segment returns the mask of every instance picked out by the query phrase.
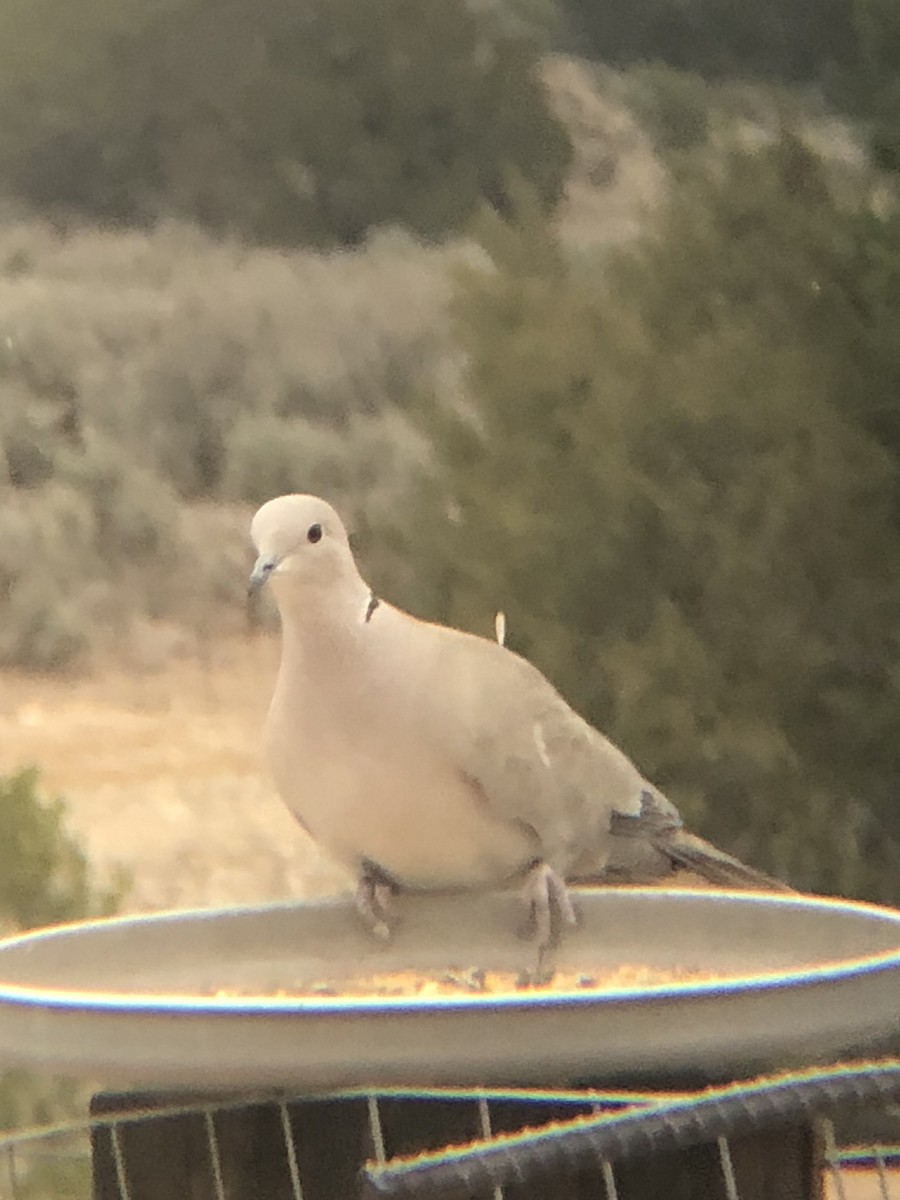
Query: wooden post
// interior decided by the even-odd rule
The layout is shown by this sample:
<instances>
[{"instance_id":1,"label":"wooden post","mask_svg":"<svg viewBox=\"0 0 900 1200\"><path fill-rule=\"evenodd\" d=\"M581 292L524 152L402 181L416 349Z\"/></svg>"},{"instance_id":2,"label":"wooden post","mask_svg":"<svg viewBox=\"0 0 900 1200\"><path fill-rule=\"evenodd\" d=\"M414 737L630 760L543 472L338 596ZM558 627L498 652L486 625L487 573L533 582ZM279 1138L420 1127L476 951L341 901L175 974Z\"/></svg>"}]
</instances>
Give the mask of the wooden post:
<instances>
[{"instance_id":1,"label":"wooden post","mask_svg":"<svg viewBox=\"0 0 900 1200\"><path fill-rule=\"evenodd\" d=\"M219 1108L230 1097L206 1097L212 1116L216 1150L210 1144L210 1132L205 1112L158 1118L143 1117L116 1125L122 1166L127 1183L127 1200L218 1200L215 1155L226 1200L295 1200L281 1110L277 1102L257 1103L236 1108ZM360 1164L371 1154L366 1138L368 1127L365 1101L308 1101L286 1105L302 1186L303 1200L350 1199L355 1193ZM126 1200L120 1185L112 1132L106 1127L92 1129L93 1200ZM202 1103L205 1098L181 1093L103 1093L92 1098L91 1116Z\"/></svg>"}]
</instances>

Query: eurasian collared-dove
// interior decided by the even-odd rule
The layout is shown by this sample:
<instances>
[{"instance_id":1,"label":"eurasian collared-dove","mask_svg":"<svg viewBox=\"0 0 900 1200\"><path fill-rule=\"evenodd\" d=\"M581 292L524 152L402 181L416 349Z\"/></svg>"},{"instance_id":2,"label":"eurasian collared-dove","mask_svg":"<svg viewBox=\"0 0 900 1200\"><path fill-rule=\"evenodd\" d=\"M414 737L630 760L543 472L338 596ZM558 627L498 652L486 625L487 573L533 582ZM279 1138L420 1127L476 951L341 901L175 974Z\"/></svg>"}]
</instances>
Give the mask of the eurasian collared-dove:
<instances>
[{"instance_id":1,"label":"eurasian collared-dove","mask_svg":"<svg viewBox=\"0 0 900 1200\"><path fill-rule=\"evenodd\" d=\"M259 554L251 576L251 591L271 581L282 619L282 658L266 728L267 753L276 784L288 807L316 842L358 875L357 906L375 932L387 935L389 891L476 888L524 879L541 945L550 939L552 910L567 924L575 921L565 881L611 879L629 882L661 878L684 866L723 886L778 888L784 886L684 831L677 810L609 740L579 717L533 665L496 642L418 619L377 598L358 572L341 519L330 505L314 496L288 495L267 502L254 516L251 535Z\"/></svg>"}]
</instances>

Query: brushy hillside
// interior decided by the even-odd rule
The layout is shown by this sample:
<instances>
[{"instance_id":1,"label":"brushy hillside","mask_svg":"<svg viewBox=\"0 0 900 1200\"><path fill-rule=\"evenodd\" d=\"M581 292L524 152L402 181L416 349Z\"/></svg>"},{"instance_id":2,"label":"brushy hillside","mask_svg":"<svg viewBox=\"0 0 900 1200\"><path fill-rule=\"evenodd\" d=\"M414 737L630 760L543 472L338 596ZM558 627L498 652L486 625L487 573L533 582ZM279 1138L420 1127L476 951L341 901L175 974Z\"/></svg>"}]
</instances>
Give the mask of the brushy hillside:
<instances>
[{"instance_id":1,"label":"brushy hillside","mask_svg":"<svg viewBox=\"0 0 900 1200\"><path fill-rule=\"evenodd\" d=\"M241 565L246 557L245 531L249 507L283 489L322 491L343 502L365 495L368 524L395 510L413 474L429 467L427 438L407 420L407 410L461 395L461 359L446 316L456 266L485 260L471 241L428 246L399 231L381 233L358 250L327 253L254 249L172 222L150 231L115 232L12 217L0 226L0 460L6 509L0 531L0 664L55 669L80 662L93 647L144 659L147 621L176 621L187 630L208 628L210 599L226 624L242 618ZM589 68L561 57L546 61L547 81L579 149L559 223L579 245L631 237L663 192L665 172L628 108L602 95Z\"/></svg>"},{"instance_id":2,"label":"brushy hillside","mask_svg":"<svg viewBox=\"0 0 900 1200\"><path fill-rule=\"evenodd\" d=\"M103 633L124 634L131 610L147 618L186 617L213 596L238 597L221 564L228 561L228 530L244 544L246 516L209 507L209 501L254 503L275 491L298 486L338 493L376 480L372 504L390 504L403 484L403 462L420 456L420 440L406 427L398 404L405 393L454 374L445 311L449 290L445 266L458 251L426 249L399 235L381 238L362 252L327 255L282 254L217 243L188 227L168 226L151 233L112 234L87 229L62 237L38 222L19 222L0 230L0 436L6 500L0 545L1 662L36 667L63 667Z\"/></svg>"},{"instance_id":3,"label":"brushy hillside","mask_svg":"<svg viewBox=\"0 0 900 1200\"><path fill-rule=\"evenodd\" d=\"M0 226L0 479L6 511L0 530L0 664L55 669L84 661L86 652L114 641L119 653L142 655L147 619L207 628L210 598L233 625L242 602L233 565L245 555L244 530L250 505L291 487L320 490L347 504L366 496L361 533L396 509L413 476L429 467L430 451L421 420L411 425L409 412L457 400L464 392L462 356L446 315L458 265L487 261L471 240L428 246L399 231L385 231L357 250L327 253L255 249L173 222L149 231L115 232L9 216ZM658 68L620 74L559 55L544 58L544 81L575 146L575 159L555 225L578 259L591 264L605 247L632 239L658 211L686 152L701 153L740 121L756 140L770 138L780 119L779 104ZM852 149L845 127L806 118L806 126L845 168Z\"/></svg>"},{"instance_id":4,"label":"brushy hillside","mask_svg":"<svg viewBox=\"0 0 900 1200\"><path fill-rule=\"evenodd\" d=\"M0 7L0 194L18 199L46 215L79 214L85 219L144 227L166 215L257 244L283 246L358 246L373 229L398 224L424 237L439 238L462 231L481 202L505 206L513 178L527 179L549 212L559 199L571 158L571 144L538 81L539 48L461 0L382 0L375 8L349 0L308 0L302 5L253 0L116 0L82 0L74 20L67 0L4 0Z\"/></svg>"}]
</instances>

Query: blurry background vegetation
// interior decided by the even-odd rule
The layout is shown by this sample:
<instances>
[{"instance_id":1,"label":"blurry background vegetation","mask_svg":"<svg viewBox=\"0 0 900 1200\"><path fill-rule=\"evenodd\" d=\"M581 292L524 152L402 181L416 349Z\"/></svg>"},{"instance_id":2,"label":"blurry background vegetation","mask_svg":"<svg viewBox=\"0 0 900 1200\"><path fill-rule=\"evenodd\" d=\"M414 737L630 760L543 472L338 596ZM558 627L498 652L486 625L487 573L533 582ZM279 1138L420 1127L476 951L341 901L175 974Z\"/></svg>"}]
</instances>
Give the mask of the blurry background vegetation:
<instances>
[{"instance_id":1,"label":"blurry background vegetation","mask_svg":"<svg viewBox=\"0 0 900 1200\"><path fill-rule=\"evenodd\" d=\"M762 0L378 0L0 0L0 670L74 674L113 660L138 672L152 630L182 631L202 657L204 641L245 630L246 526L253 505L285 489L324 493L349 516L365 570L380 592L414 611L490 635L496 609L507 611L511 644L538 663L581 711L623 745L705 836L799 887L900 903L900 204L900 0ZM46 798L33 771L0 779L0 918L8 931L115 909L124 886L99 886L58 801ZM76 1100L72 1090L16 1076L0 1085L0 1125L49 1120ZM68 1195L63 1165L45 1185L36 1166L21 1187Z\"/></svg>"},{"instance_id":2,"label":"blurry background vegetation","mask_svg":"<svg viewBox=\"0 0 900 1200\"><path fill-rule=\"evenodd\" d=\"M88 670L100 654L128 656L142 629L162 620L203 635L241 628L247 511L284 489L325 493L351 518L366 572L384 594L416 612L490 634L495 609L507 610L511 644L538 663L580 710L623 745L708 837L798 886L900 903L900 337L900 1L848 0L770 0L752 7L722 0L381 0L0 0L0 666L45 671Z\"/></svg>"},{"instance_id":3,"label":"blurry background vegetation","mask_svg":"<svg viewBox=\"0 0 900 1200\"><path fill-rule=\"evenodd\" d=\"M128 883L121 874L110 888L95 885L87 859L66 826L64 801L42 792L35 769L24 769L9 778L0 778L0 810L5 834L0 842L0 935L88 917L114 914ZM37 1143L21 1155L12 1194L23 1200L70 1200L90 1194L90 1166L84 1137L77 1141ZM23 1071L0 1072L0 1130L26 1126L49 1125L83 1109L88 1093L87 1088L70 1080L39 1076Z\"/></svg>"}]
</instances>

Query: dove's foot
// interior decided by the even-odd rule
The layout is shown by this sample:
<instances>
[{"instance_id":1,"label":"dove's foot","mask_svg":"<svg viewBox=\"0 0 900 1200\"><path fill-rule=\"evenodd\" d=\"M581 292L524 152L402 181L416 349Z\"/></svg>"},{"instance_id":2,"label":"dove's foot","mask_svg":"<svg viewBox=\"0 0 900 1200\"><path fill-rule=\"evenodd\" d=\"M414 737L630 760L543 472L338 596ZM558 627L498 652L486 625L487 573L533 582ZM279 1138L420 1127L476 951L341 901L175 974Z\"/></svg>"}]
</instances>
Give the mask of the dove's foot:
<instances>
[{"instance_id":1,"label":"dove's foot","mask_svg":"<svg viewBox=\"0 0 900 1200\"><path fill-rule=\"evenodd\" d=\"M523 893L523 897L528 907L528 931L533 933L540 953L554 945L558 938L560 925L576 926L577 918L566 884L562 877L546 863L538 862L529 871Z\"/></svg>"},{"instance_id":2,"label":"dove's foot","mask_svg":"<svg viewBox=\"0 0 900 1200\"><path fill-rule=\"evenodd\" d=\"M356 907L366 926L375 937L385 941L390 938L392 926L391 902L395 889L393 885L381 872L367 869L359 879L355 895Z\"/></svg>"}]
</instances>

